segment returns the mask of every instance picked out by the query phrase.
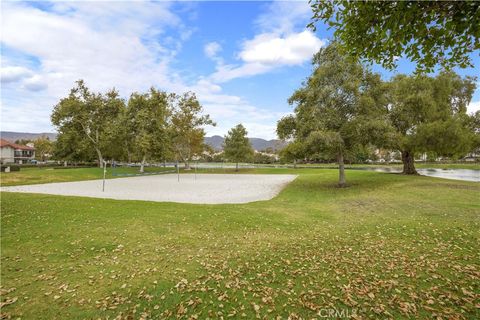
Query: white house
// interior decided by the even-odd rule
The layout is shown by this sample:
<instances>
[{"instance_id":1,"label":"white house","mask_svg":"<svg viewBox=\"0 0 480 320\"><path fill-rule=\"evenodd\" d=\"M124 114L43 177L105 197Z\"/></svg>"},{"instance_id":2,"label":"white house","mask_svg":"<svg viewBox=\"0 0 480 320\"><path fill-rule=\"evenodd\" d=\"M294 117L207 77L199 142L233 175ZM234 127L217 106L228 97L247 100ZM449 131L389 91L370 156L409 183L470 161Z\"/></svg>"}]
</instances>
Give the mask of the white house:
<instances>
[{"instance_id":1,"label":"white house","mask_svg":"<svg viewBox=\"0 0 480 320\"><path fill-rule=\"evenodd\" d=\"M12 163L17 163L19 164L26 163L30 160L33 160L35 156L35 148L29 146L19 145L0 138L0 160L1 164Z\"/></svg>"}]
</instances>

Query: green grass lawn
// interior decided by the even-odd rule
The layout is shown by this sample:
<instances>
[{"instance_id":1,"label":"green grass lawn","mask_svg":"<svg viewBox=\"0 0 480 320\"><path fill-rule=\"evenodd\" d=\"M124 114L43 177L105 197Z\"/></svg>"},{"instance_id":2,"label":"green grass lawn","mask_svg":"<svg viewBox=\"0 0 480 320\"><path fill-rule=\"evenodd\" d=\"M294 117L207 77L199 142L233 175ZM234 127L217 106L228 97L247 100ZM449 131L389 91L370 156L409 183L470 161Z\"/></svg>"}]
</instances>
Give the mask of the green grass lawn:
<instances>
[{"instance_id":1,"label":"green grass lawn","mask_svg":"<svg viewBox=\"0 0 480 320\"><path fill-rule=\"evenodd\" d=\"M61 182L99 179L103 178L103 168L61 168L57 169L45 167L43 168L22 168L19 172L0 173L0 185L5 186L48 183L53 182ZM108 179L119 177L113 175L130 174L135 174L139 173L139 167L119 167L114 169L110 168L107 168L106 177ZM174 168L152 167L146 167L145 172L150 172L169 171L174 170Z\"/></svg>"},{"instance_id":2,"label":"green grass lawn","mask_svg":"<svg viewBox=\"0 0 480 320\"><path fill-rule=\"evenodd\" d=\"M296 173L300 176L272 200L240 205L198 205L112 200L13 193L1 193L1 267L2 317L27 319L168 318L199 319L214 318L321 319L333 309L346 315L355 315L359 318L409 318L476 319L480 318L480 184L418 176L412 177L363 171L347 171L347 178L351 186L345 189L335 188L337 170L250 169L243 173ZM94 168L47 172L21 171L12 179L2 174L3 185L98 178L102 171Z\"/></svg>"}]
</instances>

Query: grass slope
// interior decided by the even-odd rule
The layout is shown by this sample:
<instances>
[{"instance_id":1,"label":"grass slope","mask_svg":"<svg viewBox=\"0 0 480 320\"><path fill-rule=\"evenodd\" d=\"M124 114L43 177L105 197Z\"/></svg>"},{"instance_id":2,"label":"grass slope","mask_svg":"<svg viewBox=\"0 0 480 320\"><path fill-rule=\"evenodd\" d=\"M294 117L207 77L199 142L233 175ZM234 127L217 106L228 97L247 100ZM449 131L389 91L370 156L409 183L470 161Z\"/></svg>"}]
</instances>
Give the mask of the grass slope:
<instances>
[{"instance_id":1,"label":"grass slope","mask_svg":"<svg viewBox=\"0 0 480 320\"><path fill-rule=\"evenodd\" d=\"M31 319L130 318L274 318L307 319L324 317L331 310L360 318L479 318L480 280L480 221L479 184L467 182L349 170L347 177L352 186L346 189L336 189L337 170L285 170L265 169L241 171L268 173L296 173L300 176L273 200L242 205L197 205L110 200L26 194L2 193L1 246L2 317ZM86 178L80 173L72 174L72 180Z\"/></svg>"}]
</instances>

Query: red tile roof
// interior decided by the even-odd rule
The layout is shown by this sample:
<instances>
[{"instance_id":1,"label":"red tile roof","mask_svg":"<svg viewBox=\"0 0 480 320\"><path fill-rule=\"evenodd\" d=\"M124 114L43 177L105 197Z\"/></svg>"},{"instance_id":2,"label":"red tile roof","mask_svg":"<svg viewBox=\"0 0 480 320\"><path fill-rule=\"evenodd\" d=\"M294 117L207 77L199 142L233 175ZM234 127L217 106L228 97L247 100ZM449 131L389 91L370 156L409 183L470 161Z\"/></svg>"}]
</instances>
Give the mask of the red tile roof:
<instances>
[{"instance_id":1,"label":"red tile roof","mask_svg":"<svg viewBox=\"0 0 480 320\"><path fill-rule=\"evenodd\" d=\"M0 147L4 147L9 146L15 149L26 150L35 150L35 148L27 146L17 144L13 143L10 142L4 139L0 139Z\"/></svg>"},{"instance_id":2,"label":"red tile roof","mask_svg":"<svg viewBox=\"0 0 480 320\"><path fill-rule=\"evenodd\" d=\"M1 139L0 140L0 147L9 146L10 144L7 140Z\"/></svg>"}]
</instances>

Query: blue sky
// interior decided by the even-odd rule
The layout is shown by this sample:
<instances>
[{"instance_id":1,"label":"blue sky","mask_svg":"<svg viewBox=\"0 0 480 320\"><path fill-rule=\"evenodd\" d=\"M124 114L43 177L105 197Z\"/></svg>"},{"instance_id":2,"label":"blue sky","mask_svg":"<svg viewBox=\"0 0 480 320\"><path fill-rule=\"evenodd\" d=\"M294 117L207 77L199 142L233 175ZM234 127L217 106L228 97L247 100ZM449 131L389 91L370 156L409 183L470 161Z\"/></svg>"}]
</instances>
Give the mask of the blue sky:
<instances>
[{"instance_id":1,"label":"blue sky","mask_svg":"<svg viewBox=\"0 0 480 320\"><path fill-rule=\"evenodd\" d=\"M232 2L108 2L3 2L1 14L1 131L53 132L49 117L53 106L63 97L67 95L75 80L83 78L91 89L101 92L115 86L126 99L132 91L146 91L151 85L163 90L181 93L189 90L196 92L205 110L218 123L217 127L206 127L208 135L224 135L228 129L243 122L252 137L275 138L275 126L278 119L292 111L286 100L311 72L310 60L313 54L331 38L333 33L320 24L315 34L305 28L311 14L307 1L275 2L252 1ZM415 65L401 59L396 71L387 71L377 66L372 67L387 79L394 73L412 73ZM480 58L477 52L471 57L477 67L458 71L461 75L479 75ZM480 109L480 90L476 90L469 111Z\"/></svg>"}]
</instances>

